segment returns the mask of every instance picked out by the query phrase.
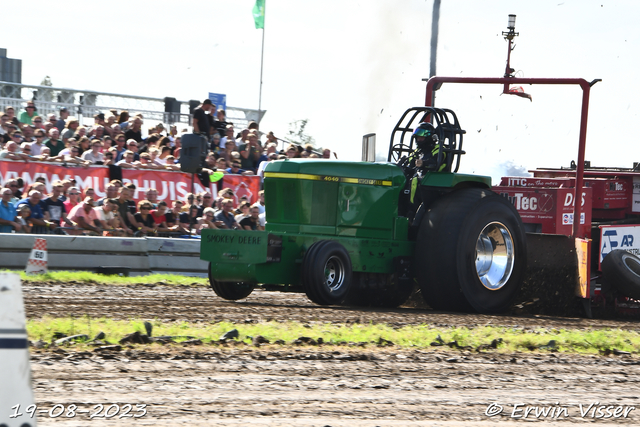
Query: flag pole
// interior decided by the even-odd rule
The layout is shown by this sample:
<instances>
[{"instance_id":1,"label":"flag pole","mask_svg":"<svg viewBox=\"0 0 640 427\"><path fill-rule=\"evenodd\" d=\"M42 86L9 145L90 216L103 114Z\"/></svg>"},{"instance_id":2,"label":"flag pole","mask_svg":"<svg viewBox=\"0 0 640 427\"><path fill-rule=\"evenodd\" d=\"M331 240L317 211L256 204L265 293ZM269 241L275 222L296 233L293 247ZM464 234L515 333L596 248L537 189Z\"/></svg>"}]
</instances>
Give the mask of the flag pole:
<instances>
[{"instance_id":1,"label":"flag pole","mask_svg":"<svg viewBox=\"0 0 640 427\"><path fill-rule=\"evenodd\" d=\"M266 19L266 0L265 0L264 4L263 21L263 28L261 54L260 80L259 98L258 117L258 123L260 123L262 117L261 102L262 91L263 79L263 67L264 51L264 47L265 27L264 22Z\"/></svg>"}]
</instances>

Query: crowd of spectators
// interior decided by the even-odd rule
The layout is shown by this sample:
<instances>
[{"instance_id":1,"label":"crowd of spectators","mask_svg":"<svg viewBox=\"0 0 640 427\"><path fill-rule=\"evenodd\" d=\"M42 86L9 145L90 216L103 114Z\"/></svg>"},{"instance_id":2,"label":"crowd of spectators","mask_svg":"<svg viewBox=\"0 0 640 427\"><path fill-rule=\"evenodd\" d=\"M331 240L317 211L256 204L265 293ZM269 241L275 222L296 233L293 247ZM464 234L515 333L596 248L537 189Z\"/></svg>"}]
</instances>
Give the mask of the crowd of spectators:
<instances>
[{"instance_id":1,"label":"crowd of spectators","mask_svg":"<svg viewBox=\"0 0 640 427\"><path fill-rule=\"evenodd\" d=\"M183 200L159 201L157 189L148 189L145 199L136 204L133 199L136 186L113 179L106 189L106 197L97 199L93 188L80 189L70 180L52 182L50 194L43 178L26 188L19 178L4 183L0 205L0 232L79 234L115 236L170 235L196 235L206 228L238 228L252 230L265 229L264 196L261 191L258 203L252 205L246 200L238 199L226 189L220 191L215 201L210 193L190 194ZM127 111L110 110L108 114L95 114L93 126L84 126L63 107L58 114L39 115L34 102L28 101L24 111L17 114L13 107L7 106L0 118L0 160L57 162L68 166L115 165L123 168L180 170L181 140L186 128L180 134L175 126L166 127L160 123L149 128L143 139L143 115L130 116ZM225 112L206 100L194 110L193 130L207 138L209 148L203 171L217 171L225 174L262 175L269 161L287 158L330 158L331 150L315 152L312 146L289 145L278 151L278 138L271 132L261 135L267 138L262 143L258 123L250 122L247 128L239 130L226 120Z\"/></svg>"},{"instance_id":2,"label":"crowd of spectators","mask_svg":"<svg viewBox=\"0 0 640 427\"><path fill-rule=\"evenodd\" d=\"M25 188L21 179L9 179L1 189L2 197L0 204L0 233L21 233L82 235L128 237L151 236L188 236L199 235L205 229L229 229L264 230L265 222L264 192L260 192L258 201L252 205L242 196L238 208L234 208L234 195L231 189L223 189L215 200L210 192L187 194L184 200L175 200L169 203L158 199L158 191L152 188L145 191L145 199L137 203L132 199L137 187L133 184L124 184L119 180L109 181L105 197L97 198L94 188L86 188L82 192L72 180L56 181L51 183L51 192L47 193L44 178L40 177L35 183Z\"/></svg>"},{"instance_id":3,"label":"crowd of spectators","mask_svg":"<svg viewBox=\"0 0 640 427\"><path fill-rule=\"evenodd\" d=\"M144 117L141 113L130 117L128 111L111 110L107 113L95 114L93 126L83 126L77 118L71 116L67 108L61 108L58 114L39 115L34 102L28 101L24 111L16 114L14 107L6 106L0 120L0 160L37 161L63 163L70 166L115 165L126 168L180 170L181 140L187 129L180 131L173 125L166 129L162 122L150 127L143 138ZM316 153L312 146L291 145L278 151L278 138L271 132L264 134L266 141L261 142L258 122L250 122L246 129L236 129L233 123L227 121L225 110L216 108L209 100L205 100L194 112L193 129L207 138L209 149L206 163L209 169L233 174L260 175L269 161L285 158L329 158L332 152L328 149Z\"/></svg>"}]
</instances>

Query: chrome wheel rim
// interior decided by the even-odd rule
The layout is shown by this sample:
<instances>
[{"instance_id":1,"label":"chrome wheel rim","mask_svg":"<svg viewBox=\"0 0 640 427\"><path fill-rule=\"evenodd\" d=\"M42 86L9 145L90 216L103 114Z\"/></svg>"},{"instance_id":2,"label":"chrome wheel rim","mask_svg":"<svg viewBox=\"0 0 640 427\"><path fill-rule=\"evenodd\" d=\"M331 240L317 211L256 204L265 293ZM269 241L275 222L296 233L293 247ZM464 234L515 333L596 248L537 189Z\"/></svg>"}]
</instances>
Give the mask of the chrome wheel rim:
<instances>
[{"instance_id":1,"label":"chrome wheel rim","mask_svg":"<svg viewBox=\"0 0 640 427\"><path fill-rule=\"evenodd\" d=\"M484 287L490 290L499 290L506 284L512 273L515 259L513 238L505 225L499 222L492 222L485 226L477 238L476 247L476 259L475 264L477 276Z\"/></svg>"},{"instance_id":2,"label":"chrome wheel rim","mask_svg":"<svg viewBox=\"0 0 640 427\"><path fill-rule=\"evenodd\" d=\"M343 286L345 278L345 269L343 261L339 257L331 256L325 264L324 271L325 279L325 283L328 288L330 292L334 292Z\"/></svg>"}]
</instances>

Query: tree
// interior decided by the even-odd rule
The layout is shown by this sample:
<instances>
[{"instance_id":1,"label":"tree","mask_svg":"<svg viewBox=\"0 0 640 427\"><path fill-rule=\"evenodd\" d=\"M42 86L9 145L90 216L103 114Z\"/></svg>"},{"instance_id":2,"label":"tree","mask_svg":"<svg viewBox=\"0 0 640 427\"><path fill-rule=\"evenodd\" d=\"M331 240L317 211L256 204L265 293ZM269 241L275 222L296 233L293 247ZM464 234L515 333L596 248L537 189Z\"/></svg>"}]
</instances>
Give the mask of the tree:
<instances>
[{"instance_id":1,"label":"tree","mask_svg":"<svg viewBox=\"0 0 640 427\"><path fill-rule=\"evenodd\" d=\"M308 123L309 119L302 119L289 123L289 130L287 135L285 138L288 142L299 145L304 146L309 144L315 147L315 139L311 136L305 133L305 129Z\"/></svg>"},{"instance_id":2,"label":"tree","mask_svg":"<svg viewBox=\"0 0 640 427\"><path fill-rule=\"evenodd\" d=\"M49 89L41 89L34 92L34 97L36 97L42 101L50 102L53 100L54 96L53 90ZM53 87L50 76L47 75L41 82L40 85L42 86Z\"/></svg>"}]
</instances>

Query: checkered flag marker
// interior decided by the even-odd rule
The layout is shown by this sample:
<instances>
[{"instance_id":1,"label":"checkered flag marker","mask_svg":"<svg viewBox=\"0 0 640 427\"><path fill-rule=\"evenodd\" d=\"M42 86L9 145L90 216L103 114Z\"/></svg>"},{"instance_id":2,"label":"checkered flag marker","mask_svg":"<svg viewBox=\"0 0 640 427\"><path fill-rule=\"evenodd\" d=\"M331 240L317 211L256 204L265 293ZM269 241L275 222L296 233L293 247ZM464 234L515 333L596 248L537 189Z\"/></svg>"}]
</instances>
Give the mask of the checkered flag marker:
<instances>
[{"instance_id":1,"label":"checkered flag marker","mask_svg":"<svg viewBox=\"0 0 640 427\"><path fill-rule=\"evenodd\" d=\"M30 254L29 259L26 266L26 274L44 274L48 272L47 265L47 252L46 239L42 238L36 238L35 242Z\"/></svg>"}]
</instances>

